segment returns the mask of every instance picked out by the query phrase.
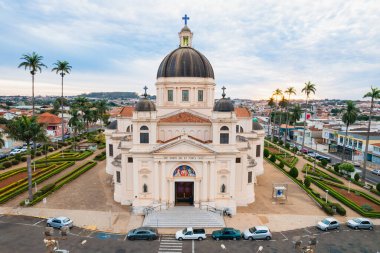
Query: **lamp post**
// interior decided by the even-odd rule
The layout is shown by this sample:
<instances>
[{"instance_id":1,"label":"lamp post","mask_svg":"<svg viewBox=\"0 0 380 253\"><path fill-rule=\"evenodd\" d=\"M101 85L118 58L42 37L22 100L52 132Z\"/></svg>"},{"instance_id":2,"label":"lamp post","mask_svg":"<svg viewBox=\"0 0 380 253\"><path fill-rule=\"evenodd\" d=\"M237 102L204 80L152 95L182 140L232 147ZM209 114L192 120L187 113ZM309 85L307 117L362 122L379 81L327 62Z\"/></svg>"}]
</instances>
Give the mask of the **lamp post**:
<instances>
[{"instance_id":1,"label":"lamp post","mask_svg":"<svg viewBox=\"0 0 380 253\"><path fill-rule=\"evenodd\" d=\"M326 196L325 201L326 199L326 204L328 203L328 199L327 201L328 197L328 192L330 191L326 190Z\"/></svg>"},{"instance_id":2,"label":"lamp post","mask_svg":"<svg viewBox=\"0 0 380 253\"><path fill-rule=\"evenodd\" d=\"M351 181L349 181L348 192L349 193L350 193Z\"/></svg>"}]
</instances>

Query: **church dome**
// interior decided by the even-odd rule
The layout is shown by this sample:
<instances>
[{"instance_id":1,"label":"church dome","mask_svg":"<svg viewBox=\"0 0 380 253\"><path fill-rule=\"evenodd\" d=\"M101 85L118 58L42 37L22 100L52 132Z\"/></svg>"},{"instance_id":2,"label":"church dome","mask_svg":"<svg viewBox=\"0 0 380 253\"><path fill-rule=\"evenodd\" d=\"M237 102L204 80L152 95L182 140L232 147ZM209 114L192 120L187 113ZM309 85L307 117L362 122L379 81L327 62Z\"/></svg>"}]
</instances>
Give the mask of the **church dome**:
<instances>
[{"instance_id":1,"label":"church dome","mask_svg":"<svg viewBox=\"0 0 380 253\"><path fill-rule=\"evenodd\" d=\"M252 121L252 129L253 131L257 130L256 131L260 130L264 130L263 126L258 122L257 118L254 118Z\"/></svg>"},{"instance_id":2,"label":"church dome","mask_svg":"<svg viewBox=\"0 0 380 253\"><path fill-rule=\"evenodd\" d=\"M210 63L206 57L198 51L191 47L180 47L173 51L166 56L161 63L158 69L157 78L164 77L191 77L214 78L214 74L213 69Z\"/></svg>"},{"instance_id":3,"label":"church dome","mask_svg":"<svg viewBox=\"0 0 380 253\"><path fill-rule=\"evenodd\" d=\"M139 100L136 104L135 107L135 111L141 111L139 112L146 111L156 111L156 107L153 101L150 100L146 97L148 96L146 92L147 88L145 85L144 90L145 88L145 93L143 95L144 97Z\"/></svg>"},{"instance_id":4,"label":"church dome","mask_svg":"<svg viewBox=\"0 0 380 253\"><path fill-rule=\"evenodd\" d=\"M214 105L213 111L222 112L230 112L234 111L234 105L232 101L228 98L225 98L225 94L226 95L224 91L226 89L223 85L222 90L223 90L222 97L222 98L217 101Z\"/></svg>"}]
</instances>

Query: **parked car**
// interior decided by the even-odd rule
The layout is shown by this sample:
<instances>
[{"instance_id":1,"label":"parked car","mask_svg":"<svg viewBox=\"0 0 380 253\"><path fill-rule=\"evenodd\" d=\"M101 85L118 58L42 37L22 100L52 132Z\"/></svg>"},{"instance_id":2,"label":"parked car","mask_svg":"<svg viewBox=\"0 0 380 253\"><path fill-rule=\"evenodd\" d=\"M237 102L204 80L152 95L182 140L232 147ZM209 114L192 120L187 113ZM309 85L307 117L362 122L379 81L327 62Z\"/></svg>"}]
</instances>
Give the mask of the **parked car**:
<instances>
[{"instance_id":1,"label":"parked car","mask_svg":"<svg viewBox=\"0 0 380 253\"><path fill-rule=\"evenodd\" d=\"M224 229L213 231L212 234L212 238L216 240L224 240L228 239L233 240L239 240L241 237L241 231L233 228L222 228Z\"/></svg>"},{"instance_id":2,"label":"parked car","mask_svg":"<svg viewBox=\"0 0 380 253\"><path fill-rule=\"evenodd\" d=\"M376 175L380 176L380 170L379 169L375 169L371 171L371 173Z\"/></svg>"},{"instance_id":3,"label":"parked car","mask_svg":"<svg viewBox=\"0 0 380 253\"><path fill-rule=\"evenodd\" d=\"M340 224L335 218L331 217L328 217L323 220L318 222L317 227L318 228L324 231L335 229L339 229L340 225Z\"/></svg>"},{"instance_id":4,"label":"parked car","mask_svg":"<svg viewBox=\"0 0 380 253\"><path fill-rule=\"evenodd\" d=\"M270 240L272 237L272 235L268 227L264 226L255 226L244 231L242 236L243 236L244 239L249 240L254 240L261 239Z\"/></svg>"},{"instance_id":5,"label":"parked car","mask_svg":"<svg viewBox=\"0 0 380 253\"><path fill-rule=\"evenodd\" d=\"M0 154L0 159L4 159L4 158L8 157L8 154Z\"/></svg>"},{"instance_id":6,"label":"parked car","mask_svg":"<svg viewBox=\"0 0 380 253\"><path fill-rule=\"evenodd\" d=\"M303 148L299 149L300 151L301 152L305 154L308 154L309 151L305 148L301 149Z\"/></svg>"},{"instance_id":7,"label":"parked car","mask_svg":"<svg viewBox=\"0 0 380 253\"><path fill-rule=\"evenodd\" d=\"M48 218L47 222L47 226L50 227L59 228L59 229L64 226L66 226L70 228L73 227L73 221L67 217L65 217L61 216L63 217Z\"/></svg>"},{"instance_id":8,"label":"parked car","mask_svg":"<svg viewBox=\"0 0 380 253\"><path fill-rule=\"evenodd\" d=\"M328 160L326 161L331 162L331 158L330 157L319 154L317 154L316 157L316 159L321 160Z\"/></svg>"},{"instance_id":9,"label":"parked car","mask_svg":"<svg viewBox=\"0 0 380 253\"><path fill-rule=\"evenodd\" d=\"M128 232L127 237L130 240L154 240L158 238L158 233L156 228L146 227L139 227Z\"/></svg>"},{"instance_id":10,"label":"parked car","mask_svg":"<svg viewBox=\"0 0 380 253\"><path fill-rule=\"evenodd\" d=\"M175 235L176 239L182 241L180 240L187 239L200 240L206 239L206 236L205 229L201 228L196 229L191 227L189 227L182 230L177 231Z\"/></svg>"},{"instance_id":11,"label":"parked car","mask_svg":"<svg viewBox=\"0 0 380 253\"><path fill-rule=\"evenodd\" d=\"M27 147L24 147L20 149L19 148L20 152L26 152L27 151Z\"/></svg>"},{"instance_id":12,"label":"parked car","mask_svg":"<svg viewBox=\"0 0 380 253\"><path fill-rule=\"evenodd\" d=\"M356 230L359 229L366 229L373 230L373 224L369 219L365 218L356 218L347 221L347 226Z\"/></svg>"},{"instance_id":13,"label":"parked car","mask_svg":"<svg viewBox=\"0 0 380 253\"><path fill-rule=\"evenodd\" d=\"M22 152L21 149L14 149L8 154L13 155L15 155L21 153Z\"/></svg>"},{"instance_id":14,"label":"parked car","mask_svg":"<svg viewBox=\"0 0 380 253\"><path fill-rule=\"evenodd\" d=\"M306 154L311 157L316 158L316 157L318 154L312 151L310 151Z\"/></svg>"}]
</instances>

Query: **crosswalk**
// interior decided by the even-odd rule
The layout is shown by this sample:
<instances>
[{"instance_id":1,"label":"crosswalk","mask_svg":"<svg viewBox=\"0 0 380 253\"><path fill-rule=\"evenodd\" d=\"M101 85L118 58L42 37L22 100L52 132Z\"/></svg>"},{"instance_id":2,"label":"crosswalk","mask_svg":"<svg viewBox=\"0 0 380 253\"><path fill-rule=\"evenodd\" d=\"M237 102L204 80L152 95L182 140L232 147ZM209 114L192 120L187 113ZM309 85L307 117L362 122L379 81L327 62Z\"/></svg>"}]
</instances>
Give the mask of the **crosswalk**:
<instances>
[{"instance_id":1,"label":"crosswalk","mask_svg":"<svg viewBox=\"0 0 380 253\"><path fill-rule=\"evenodd\" d=\"M173 235L162 235L160 239L160 244L159 248L158 253L182 253L182 241L177 241Z\"/></svg>"}]
</instances>

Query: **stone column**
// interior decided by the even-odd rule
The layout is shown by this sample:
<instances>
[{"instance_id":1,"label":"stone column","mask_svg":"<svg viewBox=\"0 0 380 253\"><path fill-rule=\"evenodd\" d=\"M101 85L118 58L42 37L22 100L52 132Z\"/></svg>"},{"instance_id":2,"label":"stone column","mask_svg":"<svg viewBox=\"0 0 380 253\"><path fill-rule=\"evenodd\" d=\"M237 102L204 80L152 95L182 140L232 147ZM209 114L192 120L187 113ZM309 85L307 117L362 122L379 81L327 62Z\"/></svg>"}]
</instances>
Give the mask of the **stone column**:
<instances>
[{"instance_id":1,"label":"stone column","mask_svg":"<svg viewBox=\"0 0 380 253\"><path fill-rule=\"evenodd\" d=\"M229 179L230 179L229 185L230 189L230 197L231 195L234 200L236 195L235 189L236 181L236 164L234 160L234 158L233 158L228 162L228 166L230 170L230 175Z\"/></svg>"},{"instance_id":2,"label":"stone column","mask_svg":"<svg viewBox=\"0 0 380 253\"><path fill-rule=\"evenodd\" d=\"M137 160L137 162L134 162L133 165L133 200L136 200L138 197L139 193L138 189L139 181L138 175L138 171L141 166L141 161ZM137 198L136 197L137 195Z\"/></svg>"},{"instance_id":3,"label":"stone column","mask_svg":"<svg viewBox=\"0 0 380 253\"><path fill-rule=\"evenodd\" d=\"M159 181L160 177L159 176L159 166L158 161L154 161L153 178L153 196L154 202L158 202L160 197L159 192L160 194L159 187Z\"/></svg>"},{"instance_id":4,"label":"stone column","mask_svg":"<svg viewBox=\"0 0 380 253\"><path fill-rule=\"evenodd\" d=\"M208 192L208 162L204 161L203 164L202 170L201 193L201 199L202 203L204 200L205 202L208 201L209 196Z\"/></svg>"},{"instance_id":5,"label":"stone column","mask_svg":"<svg viewBox=\"0 0 380 253\"><path fill-rule=\"evenodd\" d=\"M215 191L217 178L216 175L215 161L211 161L210 163L209 174L210 177L209 178L210 183L209 186L209 201L215 201Z\"/></svg>"},{"instance_id":6,"label":"stone column","mask_svg":"<svg viewBox=\"0 0 380 253\"><path fill-rule=\"evenodd\" d=\"M169 201L170 205L174 206L175 198L174 185L174 183L175 185L174 180L170 180L169 182L168 180L169 192Z\"/></svg>"},{"instance_id":7,"label":"stone column","mask_svg":"<svg viewBox=\"0 0 380 253\"><path fill-rule=\"evenodd\" d=\"M195 206L199 206L200 196L199 197L200 193L200 182L197 178L194 182L194 202Z\"/></svg>"},{"instance_id":8,"label":"stone column","mask_svg":"<svg viewBox=\"0 0 380 253\"><path fill-rule=\"evenodd\" d=\"M167 192L167 185L168 183L166 177L166 162L164 161L162 162L161 163L161 178L160 176L161 184L161 202L162 202L166 203L168 199Z\"/></svg>"}]
</instances>

